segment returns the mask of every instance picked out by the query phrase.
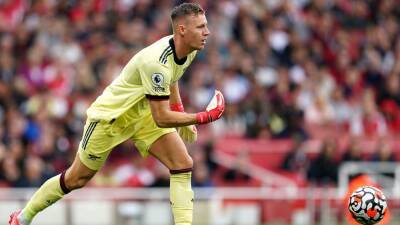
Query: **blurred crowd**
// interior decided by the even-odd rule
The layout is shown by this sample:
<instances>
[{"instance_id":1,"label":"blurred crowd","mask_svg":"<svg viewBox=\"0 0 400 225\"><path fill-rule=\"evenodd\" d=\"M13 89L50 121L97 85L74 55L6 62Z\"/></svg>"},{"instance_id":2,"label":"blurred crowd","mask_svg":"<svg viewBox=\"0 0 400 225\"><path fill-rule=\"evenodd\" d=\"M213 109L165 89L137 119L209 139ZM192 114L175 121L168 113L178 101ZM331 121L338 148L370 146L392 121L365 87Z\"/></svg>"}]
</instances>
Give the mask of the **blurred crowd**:
<instances>
[{"instance_id":1,"label":"blurred crowd","mask_svg":"<svg viewBox=\"0 0 400 225\"><path fill-rule=\"evenodd\" d=\"M183 101L187 111L194 112L203 109L215 89L221 89L225 96L227 107L223 118L211 126L211 135L265 139L299 137L303 140L313 138L312 127L333 126L341 132L356 136L377 137L400 134L400 0L198 0L205 10L211 32L205 49L201 51L180 82ZM119 73L125 64L137 51L171 32L169 17L171 8L183 1L152 0L0 0L0 184L6 186L28 187L40 185L45 179L67 168L74 156L80 140L88 106ZM144 161L136 156L131 156L132 145L121 145L112 161L129 158L129 162L105 167L94 183L139 186L165 185L169 172L155 162L150 171ZM196 166L194 177L199 186L212 185L210 174L215 167L210 158L210 145L194 145L192 151ZM323 152L331 155L328 143Z\"/></svg>"}]
</instances>

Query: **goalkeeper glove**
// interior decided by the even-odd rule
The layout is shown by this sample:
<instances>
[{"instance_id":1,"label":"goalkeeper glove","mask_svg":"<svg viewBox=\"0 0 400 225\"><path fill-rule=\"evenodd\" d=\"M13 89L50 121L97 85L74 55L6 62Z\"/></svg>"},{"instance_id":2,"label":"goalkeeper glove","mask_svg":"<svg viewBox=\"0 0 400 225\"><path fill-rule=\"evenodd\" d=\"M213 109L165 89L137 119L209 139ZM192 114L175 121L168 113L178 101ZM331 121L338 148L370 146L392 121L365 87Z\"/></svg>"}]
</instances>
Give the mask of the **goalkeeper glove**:
<instances>
[{"instance_id":1,"label":"goalkeeper glove","mask_svg":"<svg viewBox=\"0 0 400 225\"><path fill-rule=\"evenodd\" d=\"M197 123L200 124L204 124L209 123L218 119L221 117L224 111L224 107L225 103L224 102L224 98L221 92L217 90L216 90L212 99L208 105L206 109L206 111L197 113L196 115Z\"/></svg>"},{"instance_id":2,"label":"goalkeeper glove","mask_svg":"<svg viewBox=\"0 0 400 225\"><path fill-rule=\"evenodd\" d=\"M197 130L195 126L196 125L187 125L189 126L180 127L178 128L178 132L180 136L184 141L188 143L192 143L196 141L197 139Z\"/></svg>"},{"instance_id":3,"label":"goalkeeper glove","mask_svg":"<svg viewBox=\"0 0 400 225\"><path fill-rule=\"evenodd\" d=\"M185 142L192 143L196 141L197 139L197 130L195 126L196 125L188 125L190 126L178 127L177 129L180 136ZM184 108L182 104L180 103L176 103L174 104L170 104L170 108L172 111L183 112L184 112Z\"/></svg>"}]
</instances>

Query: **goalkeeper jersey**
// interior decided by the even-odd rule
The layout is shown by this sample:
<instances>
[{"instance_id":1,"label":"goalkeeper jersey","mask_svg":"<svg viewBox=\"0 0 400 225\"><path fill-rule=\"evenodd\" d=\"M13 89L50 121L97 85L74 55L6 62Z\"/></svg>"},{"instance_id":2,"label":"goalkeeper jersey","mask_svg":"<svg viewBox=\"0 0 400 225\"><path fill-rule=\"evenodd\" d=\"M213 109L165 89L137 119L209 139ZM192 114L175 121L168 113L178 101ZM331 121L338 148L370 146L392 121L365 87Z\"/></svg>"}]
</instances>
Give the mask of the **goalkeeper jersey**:
<instances>
[{"instance_id":1,"label":"goalkeeper jersey","mask_svg":"<svg viewBox=\"0 0 400 225\"><path fill-rule=\"evenodd\" d=\"M136 54L131 59L123 69L120 74L110 85L106 87L102 94L94 101L87 111L88 118L109 121L115 119L125 113L135 105L146 97L150 99L168 99L170 94L170 85L178 81L186 69L191 63L195 57L197 51L194 51L182 59L178 59L176 55L174 43L172 35L162 38L149 46L143 49ZM148 106L142 110L150 110Z\"/></svg>"}]
</instances>

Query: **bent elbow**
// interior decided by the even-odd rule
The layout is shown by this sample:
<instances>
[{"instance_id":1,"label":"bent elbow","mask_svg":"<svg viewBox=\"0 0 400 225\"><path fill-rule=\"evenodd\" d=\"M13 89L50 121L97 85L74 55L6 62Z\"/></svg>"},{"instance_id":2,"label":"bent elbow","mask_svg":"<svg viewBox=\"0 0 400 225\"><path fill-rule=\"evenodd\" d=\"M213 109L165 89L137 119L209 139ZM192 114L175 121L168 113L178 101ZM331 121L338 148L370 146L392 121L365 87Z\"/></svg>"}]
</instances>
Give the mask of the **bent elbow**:
<instances>
[{"instance_id":1,"label":"bent elbow","mask_svg":"<svg viewBox=\"0 0 400 225\"><path fill-rule=\"evenodd\" d=\"M168 128L168 124L167 124L164 122L159 120L155 120L156 125L160 128Z\"/></svg>"},{"instance_id":2,"label":"bent elbow","mask_svg":"<svg viewBox=\"0 0 400 225\"><path fill-rule=\"evenodd\" d=\"M161 128L166 128L173 127L173 123L171 123L171 118L168 113L169 112L163 111L156 111L152 113L153 119L156 125Z\"/></svg>"},{"instance_id":3,"label":"bent elbow","mask_svg":"<svg viewBox=\"0 0 400 225\"><path fill-rule=\"evenodd\" d=\"M156 125L158 126L156 127L164 128L168 128L169 126L167 125L169 125L165 119L161 116L157 116L152 118L154 119Z\"/></svg>"}]
</instances>

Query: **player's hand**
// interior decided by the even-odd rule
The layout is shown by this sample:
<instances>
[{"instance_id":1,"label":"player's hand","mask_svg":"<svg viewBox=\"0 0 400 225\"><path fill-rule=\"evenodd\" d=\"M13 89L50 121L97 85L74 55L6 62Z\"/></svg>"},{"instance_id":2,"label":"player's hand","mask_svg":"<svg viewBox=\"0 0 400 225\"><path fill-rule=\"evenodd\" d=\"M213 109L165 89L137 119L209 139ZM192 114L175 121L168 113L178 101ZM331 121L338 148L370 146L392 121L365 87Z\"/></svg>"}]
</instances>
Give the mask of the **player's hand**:
<instances>
[{"instance_id":1,"label":"player's hand","mask_svg":"<svg viewBox=\"0 0 400 225\"><path fill-rule=\"evenodd\" d=\"M193 125L188 125L190 126L178 127L177 130L180 136L184 141L188 143L192 143L196 141L197 139L197 130L195 126ZM174 104L170 104L170 108L172 111L183 112L184 112L184 105L183 107L182 103L176 103Z\"/></svg>"},{"instance_id":2,"label":"player's hand","mask_svg":"<svg viewBox=\"0 0 400 225\"><path fill-rule=\"evenodd\" d=\"M221 117L224 111L225 104L224 102L224 98L221 92L217 90L216 90L212 99L208 105L206 109L206 111L197 113L196 115L197 123L200 124L204 124L209 123L218 119Z\"/></svg>"},{"instance_id":3,"label":"player's hand","mask_svg":"<svg viewBox=\"0 0 400 225\"><path fill-rule=\"evenodd\" d=\"M190 125L188 126L180 127L178 128L178 132L180 136L184 141L188 143L192 143L196 141L197 139L197 130L195 126L196 125Z\"/></svg>"}]
</instances>

